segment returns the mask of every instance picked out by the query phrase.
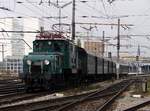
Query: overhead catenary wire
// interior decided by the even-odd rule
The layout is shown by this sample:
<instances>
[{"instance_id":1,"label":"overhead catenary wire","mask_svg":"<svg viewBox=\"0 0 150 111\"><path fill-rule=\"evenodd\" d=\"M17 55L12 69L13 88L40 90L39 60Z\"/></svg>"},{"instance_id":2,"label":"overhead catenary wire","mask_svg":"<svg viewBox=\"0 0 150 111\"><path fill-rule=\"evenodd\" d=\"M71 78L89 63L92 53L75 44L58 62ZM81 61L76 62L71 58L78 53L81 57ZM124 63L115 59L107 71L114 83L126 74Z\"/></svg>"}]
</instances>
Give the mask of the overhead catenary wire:
<instances>
[{"instance_id":1,"label":"overhead catenary wire","mask_svg":"<svg viewBox=\"0 0 150 111\"><path fill-rule=\"evenodd\" d=\"M104 13L95 7L90 5L87 3L85 3L87 7L91 8L92 9L100 14L105 15Z\"/></svg>"},{"instance_id":2,"label":"overhead catenary wire","mask_svg":"<svg viewBox=\"0 0 150 111\"><path fill-rule=\"evenodd\" d=\"M14 13L19 13L19 14L22 14L26 16L29 16L29 15L26 15L27 14L21 13L21 12L14 12ZM35 18L39 18L40 20L44 20L38 17ZM11 12L13 12L12 10ZM50 22L47 20L48 22ZM26 7L27 8L27 7ZM31 17L31 16L30 16ZM23 18L23 17L22 17Z\"/></svg>"},{"instance_id":3,"label":"overhead catenary wire","mask_svg":"<svg viewBox=\"0 0 150 111\"><path fill-rule=\"evenodd\" d=\"M109 17L107 13L105 4L103 0L100 0L104 9L105 14L108 18Z\"/></svg>"},{"instance_id":4,"label":"overhead catenary wire","mask_svg":"<svg viewBox=\"0 0 150 111\"><path fill-rule=\"evenodd\" d=\"M29 16L29 15L26 15L27 14L21 13L21 12L15 12L11 10L9 11L10 13L19 13L19 14L22 14L26 16ZM7 17L7 18L10 18L13 19L13 18L15 19L15 18L20 18L20 17ZM6 11L3 11L5 15L6 14L8 16L8 14L6 13L7 12L7 10ZM33 29L33 27L30 27L28 26L28 27ZM0 19L4 19L5 17L1 18ZM6 23L5 24L10 26L9 24L6 24ZM32 18L35 18L35 17L32 17ZM31 17L31 16L30 16ZM37 17L36 17L37 18Z\"/></svg>"},{"instance_id":5,"label":"overhead catenary wire","mask_svg":"<svg viewBox=\"0 0 150 111\"><path fill-rule=\"evenodd\" d=\"M87 12L88 15L88 13L89 8L91 9L93 9L93 11L98 12L100 11L99 7L95 7L92 5L86 2L85 5L85 11L80 9L83 7L79 5L80 6L76 8L79 9L75 11L78 11L76 12L81 14L79 15L86 14L83 12ZM34 13L39 14L37 15L42 17L39 17L40 21L44 19L42 18L43 14L50 14L47 12L43 11L41 7L40 7L36 4L35 4L32 2L33 0L29 3L31 4L31 3L35 5L39 8L40 8L40 10L36 10L38 8L34 8L33 6ZM105 10L104 12L100 13L99 14L99 15L106 16ZM67 13L64 11L63 10L63 14L68 14L67 15L71 16L69 12ZM47 20L49 20L47 17L45 21L49 24L52 24ZM24 5L28 8L29 7L30 9L31 6L24 4L22 5ZM107 5L106 3L105 5L105 9L108 9L110 7L106 7ZM32 16L27 14L25 17L30 17ZM50 20L53 22L57 22L57 20L52 20L54 19ZM46 8L44 8L44 10L48 9L48 7ZM70 20L70 17L69 18L65 21ZM109 13L109 16L113 16L113 14L110 15ZM131 17L134 17L134 15L132 16L131 14ZM107 12L108 15L108 10L106 10ZM87 19L92 20L90 18ZM111 6L112 8L113 3ZM46 5L41 6L43 7ZM91 8L89 7L93 7L94 8ZM96 0L99 1L101 0ZM105 2L104 0L102 1ZM31 0L27 0L29 1ZM35 9L36 11L35 13ZM115 16L115 13L114 14Z\"/></svg>"},{"instance_id":6,"label":"overhead catenary wire","mask_svg":"<svg viewBox=\"0 0 150 111\"><path fill-rule=\"evenodd\" d=\"M32 3L29 2L29 0L25 0L36 8L43 13L44 13L47 15L49 13L45 13L45 11L43 12L42 9L41 9L36 5ZM56 19L55 21L57 22Z\"/></svg>"},{"instance_id":7,"label":"overhead catenary wire","mask_svg":"<svg viewBox=\"0 0 150 111\"><path fill-rule=\"evenodd\" d=\"M11 27L13 26L13 24L9 24L9 23L4 22L4 27L3 28L6 28L6 26L10 26ZM31 23L30 26L26 26L28 28L33 30L38 30L33 28L33 26L31 26ZM15 19L14 17L11 17L7 19L13 19L13 18ZM4 18L0 18L0 19L6 20ZM21 25L23 27L23 25ZM16 19L18 19L16 18ZM34 25L35 26L35 25Z\"/></svg>"},{"instance_id":8,"label":"overhead catenary wire","mask_svg":"<svg viewBox=\"0 0 150 111\"><path fill-rule=\"evenodd\" d=\"M34 10L31 8L26 7L26 5L22 4L23 2L20 3L24 6L26 9L30 10L31 12L33 12L39 15L44 14L45 13L47 16L48 14L42 11L42 9L41 9L37 6L33 4L29 0L26 0L27 2L30 3L31 5L34 6L35 8L38 9L40 12L37 12L37 10ZM52 23L49 20L47 20L47 18L43 18L43 17L40 18L40 17L36 17L43 22L43 20L46 20L50 24ZM51 19L51 21L57 22ZM20 13L20 12L19 13ZM40 13L41 12L41 13Z\"/></svg>"},{"instance_id":9,"label":"overhead catenary wire","mask_svg":"<svg viewBox=\"0 0 150 111\"><path fill-rule=\"evenodd\" d=\"M40 15L45 13L47 15L47 14L49 15L49 14L42 11L39 7L29 2L29 0L26 0L27 2L30 3L31 5L34 6L36 9L38 9L40 12L37 11L37 10L34 10L31 8L25 6L24 4L22 4L26 8L32 12L36 13L36 14ZM51 20L55 22L58 22L56 20ZM46 20L48 23L50 23L50 21ZM40 12L42 12L40 13Z\"/></svg>"},{"instance_id":10,"label":"overhead catenary wire","mask_svg":"<svg viewBox=\"0 0 150 111\"><path fill-rule=\"evenodd\" d=\"M40 8L35 5L33 6L37 8L40 10L42 10ZM28 1L30 0L25 0ZM55 19L55 21L56 21L56 20ZM58 22L58 21L57 20L57 22Z\"/></svg>"}]
</instances>

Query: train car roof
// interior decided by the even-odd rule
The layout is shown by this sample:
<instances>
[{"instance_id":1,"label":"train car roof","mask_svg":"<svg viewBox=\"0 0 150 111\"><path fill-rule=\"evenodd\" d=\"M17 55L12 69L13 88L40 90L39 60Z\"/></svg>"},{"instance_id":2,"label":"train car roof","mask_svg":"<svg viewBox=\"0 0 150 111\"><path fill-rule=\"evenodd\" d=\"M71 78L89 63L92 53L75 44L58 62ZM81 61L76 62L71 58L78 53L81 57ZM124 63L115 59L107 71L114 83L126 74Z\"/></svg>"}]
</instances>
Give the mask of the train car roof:
<instances>
[{"instance_id":1,"label":"train car roof","mask_svg":"<svg viewBox=\"0 0 150 111\"><path fill-rule=\"evenodd\" d=\"M60 40L71 42L73 41L70 40L62 34L57 32L58 33L54 32L56 33L52 32L45 32L43 33L38 34L40 35L36 35L36 39L34 40L59 40L62 41Z\"/></svg>"}]
</instances>

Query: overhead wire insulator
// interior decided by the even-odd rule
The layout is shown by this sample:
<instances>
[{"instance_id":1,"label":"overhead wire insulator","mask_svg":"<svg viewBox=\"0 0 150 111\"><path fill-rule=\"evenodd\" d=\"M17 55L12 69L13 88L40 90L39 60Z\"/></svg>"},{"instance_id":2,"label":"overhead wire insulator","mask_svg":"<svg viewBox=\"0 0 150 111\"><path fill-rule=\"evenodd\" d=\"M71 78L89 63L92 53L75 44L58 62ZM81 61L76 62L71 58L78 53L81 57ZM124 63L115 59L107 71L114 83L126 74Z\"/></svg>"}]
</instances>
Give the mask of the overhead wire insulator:
<instances>
[{"instance_id":1,"label":"overhead wire insulator","mask_svg":"<svg viewBox=\"0 0 150 111\"><path fill-rule=\"evenodd\" d=\"M111 4L116 0L108 0L109 4Z\"/></svg>"},{"instance_id":2,"label":"overhead wire insulator","mask_svg":"<svg viewBox=\"0 0 150 111\"><path fill-rule=\"evenodd\" d=\"M39 5L43 4L43 0L41 0L39 4Z\"/></svg>"},{"instance_id":3,"label":"overhead wire insulator","mask_svg":"<svg viewBox=\"0 0 150 111\"><path fill-rule=\"evenodd\" d=\"M51 0L48 1L49 7L51 4Z\"/></svg>"},{"instance_id":4,"label":"overhead wire insulator","mask_svg":"<svg viewBox=\"0 0 150 111\"><path fill-rule=\"evenodd\" d=\"M19 1L15 2L18 3L20 4L24 2Z\"/></svg>"},{"instance_id":5,"label":"overhead wire insulator","mask_svg":"<svg viewBox=\"0 0 150 111\"><path fill-rule=\"evenodd\" d=\"M5 7L0 7L0 9L9 11L13 11Z\"/></svg>"},{"instance_id":6,"label":"overhead wire insulator","mask_svg":"<svg viewBox=\"0 0 150 111\"><path fill-rule=\"evenodd\" d=\"M85 3L89 1L82 0L82 1L79 2Z\"/></svg>"},{"instance_id":7,"label":"overhead wire insulator","mask_svg":"<svg viewBox=\"0 0 150 111\"><path fill-rule=\"evenodd\" d=\"M88 18L88 16L80 16L83 18Z\"/></svg>"}]
</instances>

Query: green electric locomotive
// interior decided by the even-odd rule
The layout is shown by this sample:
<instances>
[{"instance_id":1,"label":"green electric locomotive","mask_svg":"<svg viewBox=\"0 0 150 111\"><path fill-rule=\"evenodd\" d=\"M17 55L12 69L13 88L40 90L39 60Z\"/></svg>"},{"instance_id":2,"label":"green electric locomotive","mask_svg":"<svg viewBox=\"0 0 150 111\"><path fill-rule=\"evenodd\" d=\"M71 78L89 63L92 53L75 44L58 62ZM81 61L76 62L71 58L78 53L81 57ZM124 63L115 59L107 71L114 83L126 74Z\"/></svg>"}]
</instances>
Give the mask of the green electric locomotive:
<instances>
[{"instance_id":1,"label":"green electric locomotive","mask_svg":"<svg viewBox=\"0 0 150 111\"><path fill-rule=\"evenodd\" d=\"M102 58L92 55L88 54L84 49L77 46L69 40L64 37L60 34L54 33L42 33L37 36L36 35L36 39L33 43L33 52L24 57L23 62L23 70L24 74L23 74L22 78L25 82L27 90L37 88L35 87L42 88L51 89L57 85L76 84L83 82L88 80L93 81L96 79L110 78L113 77L116 72L116 65L113 61Z\"/></svg>"},{"instance_id":2,"label":"green electric locomotive","mask_svg":"<svg viewBox=\"0 0 150 111\"><path fill-rule=\"evenodd\" d=\"M62 85L66 83L64 82L73 81L69 79L74 79L79 76L75 75L75 76L72 74L77 74L82 73L86 74L86 67L84 67L86 64L86 58L82 57L87 53L82 49L73 44L71 41L63 37L62 35L58 34L48 33L50 34L41 33L41 34L37 36L35 41L33 43L33 52L24 57L23 62L23 70L24 74L23 78L26 84L27 88L28 89L32 89L36 87L52 88L53 87L57 84L57 85L60 84ZM78 57L79 55L82 60L82 61L78 59ZM82 54L80 54L76 52L80 52ZM82 53L83 51L83 55Z\"/></svg>"}]
</instances>

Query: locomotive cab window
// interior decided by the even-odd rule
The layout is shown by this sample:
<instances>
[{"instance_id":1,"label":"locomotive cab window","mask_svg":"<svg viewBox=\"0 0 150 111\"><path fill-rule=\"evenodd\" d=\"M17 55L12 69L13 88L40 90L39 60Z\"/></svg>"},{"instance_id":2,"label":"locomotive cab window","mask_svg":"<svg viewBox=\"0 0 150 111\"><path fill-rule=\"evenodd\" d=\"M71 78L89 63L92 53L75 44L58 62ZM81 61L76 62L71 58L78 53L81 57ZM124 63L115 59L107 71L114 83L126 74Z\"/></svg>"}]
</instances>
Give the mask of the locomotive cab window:
<instances>
[{"instance_id":1,"label":"locomotive cab window","mask_svg":"<svg viewBox=\"0 0 150 111\"><path fill-rule=\"evenodd\" d=\"M34 50L36 52L49 52L52 47L52 42L50 41L46 42L48 41L34 41L33 51Z\"/></svg>"},{"instance_id":2,"label":"locomotive cab window","mask_svg":"<svg viewBox=\"0 0 150 111\"><path fill-rule=\"evenodd\" d=\"M35 48L39 48L39 43L35 43Z\"/></svg>"},{"instance_id":3,"label":"locomotive cab window","mask_svg":"<svg viewBox=\"0 0 150 111\"><path fill-rule=\"evenodd\" d=\"M56 51L60 52L61 51L60 47L58 43L54 43L54 51Z\"/></svg>"},{"instance_id":4,"label":"locomotive cab window","mask_svg":"<svg viewBox=\"0 0 150 111\"><path fill-rule=\"evenodd\" d=\"M52 40L47 41L41 40L36 40L38 41L34 41L33 46L33 51L36 52L63 52L63 51L68 49L68 47L66 43L67 42L55 40L51 41Z\"/></svg>"}]
</instances>

